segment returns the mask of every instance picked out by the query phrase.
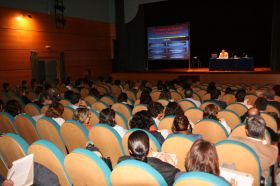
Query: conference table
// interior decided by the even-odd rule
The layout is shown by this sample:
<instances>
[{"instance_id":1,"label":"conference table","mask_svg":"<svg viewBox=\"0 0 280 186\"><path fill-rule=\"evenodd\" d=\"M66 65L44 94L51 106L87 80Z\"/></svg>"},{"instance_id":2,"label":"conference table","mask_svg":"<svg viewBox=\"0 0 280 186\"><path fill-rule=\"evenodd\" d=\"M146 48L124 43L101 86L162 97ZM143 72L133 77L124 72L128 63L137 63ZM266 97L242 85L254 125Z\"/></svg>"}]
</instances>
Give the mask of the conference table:
<instances>
[{"instance_id":1,"label":"conference table","mask_svg":"<svg viewBox=\"0 0 280 186\"><path fill-rule=\"evenodd\" d=\"M233 59L235 58L225 59L211 58L209 62L209 70L212 71L217 70L234 71L253 71L254 69L254 63L253 58L243 58Z\"/></svg>"}]
</instances>

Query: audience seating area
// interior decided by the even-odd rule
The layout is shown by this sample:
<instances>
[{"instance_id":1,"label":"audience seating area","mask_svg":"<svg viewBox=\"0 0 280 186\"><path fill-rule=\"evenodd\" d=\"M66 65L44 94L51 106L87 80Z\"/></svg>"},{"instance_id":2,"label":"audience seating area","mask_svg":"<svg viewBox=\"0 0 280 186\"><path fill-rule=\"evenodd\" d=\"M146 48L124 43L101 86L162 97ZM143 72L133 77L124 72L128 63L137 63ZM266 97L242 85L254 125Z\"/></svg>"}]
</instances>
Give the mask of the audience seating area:
<instances>
[{"instance_id":1,"label":"audience seating area","mask_svg":"<svg viewBox=\"0 0 280 186\"><path fill-rule=\"evenodd\" d=\"M151 133L142 129L130 129L129 122L136 113L148 109L147 105L142 103L140 99L142 90L130 87L123 82L119 86L109 82L97 81L92 85L99 93L99 97L90 94L90 87L86 85L82 88L78 87L72 88L72 92L77 92L85 102L90 112L90 131L81 123L73 119L74 111L70 101L61 96L60 102L65 108L62 116L65 121L62 127L53 119L44 115L48 109L46 105L41 107L34 102L25 105L20 96L15 97L12 91L1 95L1 100L17 99L23 107L23 111L14 117L3 109L0 115L0 161L0 173L2 177L6 177L7 171L11 166L13 161L32 153L34 154L35 162L45 166L57 176L61 185L157 185L163 186L168 184L163 177L151 166L142 162L134 160L125 160L118 164L118 159L122 156L130 154L127 145L129 136L133 131L142 130L149 135L151 152L164 152L176 155L177 161L176 167L184 173L175 180L174 186L190 185L194 186L207 185L230 185L226 180L208 173L198 172L185 172L185 162L186 156L196 138L191 135L173 133L172 127L175 115L163 117L156 128L160 131L167 130L169 135L161 145ZM214 144L217 150L220 166L235 163L236 170L252 174L254 181L253 186L260 185L262 173L258 156L248 145L228 139L232 136L246 137L245 127L243 118L248 109L243 103L237 102L234 93L225 94L225 88L230 87L234 91L244 87L247 93L245 99L253 106L258 97L257 92L265 92L273 87L273 85L241 85L217 84L216 86L221 92L219 99L227 103L225 109L211 99L210 94L206 91L208 83L192 84L193 95L192 99L198 101L202 100L199 108L190 100L185 98L183 85L174 83L174 88L169 88L171 99L161 99L161 90L147 82L144 86L150 88L152 101L160 103L164 108L171 102L177 102L192 125L192 134L200 135L204 139ZM110 126L99 121L99 115L102 109L110 108L116 112L115 118L116 124L129 131L122 137ZM261 114L266 122L266 126L270 128L278 135L279 129L276 119L268 113L274 112L279 118L280 112L274 105L268 104L266 108ZM218 108L217 117L223 118L232 131L229 134L221 122L213 119L203 119L204 110L208 104L215 104ZM104 158L110 158L113 167L112 171L100 157L85 148L90 140L100 151ZM62 96L67 90L66 85L53 85L53 89ZM128 98L128 104L118 101L118 97L124 91ZM270 134L266 130L265 138L269 145L273 143ZM273 182L274 176L266 178L266 183ZM32 117L42 115L37 121Z\"/></svg>"}]
</instances>

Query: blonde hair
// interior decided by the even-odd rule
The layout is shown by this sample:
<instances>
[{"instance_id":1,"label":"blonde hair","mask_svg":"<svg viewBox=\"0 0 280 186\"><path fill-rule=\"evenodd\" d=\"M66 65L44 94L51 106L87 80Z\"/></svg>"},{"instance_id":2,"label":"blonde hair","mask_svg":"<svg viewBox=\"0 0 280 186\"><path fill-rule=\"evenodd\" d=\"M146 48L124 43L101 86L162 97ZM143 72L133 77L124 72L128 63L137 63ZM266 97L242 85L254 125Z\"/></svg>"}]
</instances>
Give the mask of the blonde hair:
<instances>
[{"instance_id":1,"label":"blonde hair","mask_svg":"<svg viewBox=\"0 0 280 186\"><path fill-rule=\"evenodd\" d=\"M89 116L90 116L90 112L89 109L85 108L77 108L74 112L73 119L78 121L82 123L84 123Z\"/></svg>"}]
</instances>

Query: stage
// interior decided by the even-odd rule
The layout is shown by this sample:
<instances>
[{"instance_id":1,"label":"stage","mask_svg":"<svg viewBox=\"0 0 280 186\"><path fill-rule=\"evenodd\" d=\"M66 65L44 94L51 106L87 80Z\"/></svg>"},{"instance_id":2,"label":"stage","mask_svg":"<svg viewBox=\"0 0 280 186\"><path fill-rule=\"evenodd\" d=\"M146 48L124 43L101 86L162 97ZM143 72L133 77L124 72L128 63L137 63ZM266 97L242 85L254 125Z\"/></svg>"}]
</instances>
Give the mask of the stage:
<instances>
[{"instance_id":1,"label":"stage","mask_svg":"<svg viewBox=\"0 0 280 186\"><path fill-rule=\"evenodd\" d=\"M209 68L194 68L190 69L186 68L153 70L154 71L134 72L125 72L127 73L121 72L117 73L117 72L110 74L114 79L125 80L130 80L134 81L141 80L147 80L156 85L157 80L172 80L178 78L182 78L194 80L198 80L202 82L210 82L212 81L221 83L240 84L258 84L262 85L267 84L280 84L280 73L272 72L270 68L263 67L259 67L254 69L254 71L209 71Z\"/></svg>"}]
</instances>

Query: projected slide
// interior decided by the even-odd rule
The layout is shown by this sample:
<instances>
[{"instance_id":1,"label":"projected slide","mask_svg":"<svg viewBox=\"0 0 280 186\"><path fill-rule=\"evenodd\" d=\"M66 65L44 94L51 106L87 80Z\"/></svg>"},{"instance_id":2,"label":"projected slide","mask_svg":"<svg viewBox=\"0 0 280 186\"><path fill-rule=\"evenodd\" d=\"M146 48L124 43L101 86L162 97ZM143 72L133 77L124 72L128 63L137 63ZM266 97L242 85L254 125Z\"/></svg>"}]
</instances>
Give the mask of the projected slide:
<instances>
[{"instance_id":1,"label":"projected slide","mask_svg":"<svg viewBox=\"0 0 280 186\"><path fill-rule=\"evenodd\" d=\"M148 28L147 32L148 48L147 47L148 54L148 59L151 60L188 60L189 58L189 25L190 24L187 23L183 24L165 26L149 27Z\"/></svg>"}]
</instances>

